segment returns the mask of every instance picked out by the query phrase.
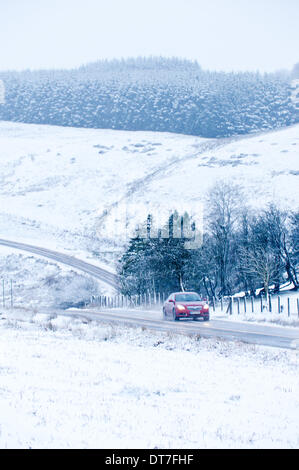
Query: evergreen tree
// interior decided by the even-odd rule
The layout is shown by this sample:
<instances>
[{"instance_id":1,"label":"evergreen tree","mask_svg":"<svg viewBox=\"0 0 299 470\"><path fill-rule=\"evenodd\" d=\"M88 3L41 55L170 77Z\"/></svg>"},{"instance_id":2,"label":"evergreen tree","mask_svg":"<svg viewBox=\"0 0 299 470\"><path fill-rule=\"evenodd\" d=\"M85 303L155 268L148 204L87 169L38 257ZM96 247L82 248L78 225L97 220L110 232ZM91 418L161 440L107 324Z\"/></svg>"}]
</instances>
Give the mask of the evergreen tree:
<instances>
[{"instance_id":1,"label":"evergreen tree","mask_svg":"<svg viewBox=\"0 0 299 470\"><path fill-rule=\"evenodd\" d=\"M174 218L172 215L169 220L169 238L163 238L160 236L157 238L143 238L138 235L130 240L128 247L119 262L119 271L122 287L122 292L129 295L138 294L142 294L148 292L163 292L180 291L185 290L186 286L185 281L186 267L191 258L191 252L185 246L186 237L174 238L173 222ZM148 232L150 235L150 227L148 227Z\"/></svg>"},{"instance_id":2,"label":"evergreen tree","mask_svg":"<svg viewBox=\"0 0 299 470\"><path fill-rule=\"evenodd\" d=\"M92 128L108 128L126 130L144 130L173 132L208 137L225 137L281 127L299 122L299 111L292 97L291 76L275 74L237 73L211 72L202 70L198 63L176 59L154 58L139 58L117 61L102 61L72 70L8 72L0 72L0 76L5 86L5 103L0 105L0 119L21 122ZM297 74L295 66L293 74Z\"/></svg>"}]
</instances>

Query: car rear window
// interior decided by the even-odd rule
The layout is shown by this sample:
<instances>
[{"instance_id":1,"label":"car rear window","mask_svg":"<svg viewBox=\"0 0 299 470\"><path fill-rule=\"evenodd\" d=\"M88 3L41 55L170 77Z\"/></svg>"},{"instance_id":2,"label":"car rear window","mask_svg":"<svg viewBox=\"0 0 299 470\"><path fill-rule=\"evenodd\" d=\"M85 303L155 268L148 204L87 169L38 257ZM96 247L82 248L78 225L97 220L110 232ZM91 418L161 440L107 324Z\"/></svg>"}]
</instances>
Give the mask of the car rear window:
<instances>
[{"instance_id":1,"label":"car rear window","mask_svg":"<svg viewBox=\"0 0 299 470\"><path fill-rule=\"evenodd\" d=\"M175 297L177 302L178 301L200 301L201 299L201 298L198 294L194 293L195 294L177 294Z\"/></svg>"}]
</instances>

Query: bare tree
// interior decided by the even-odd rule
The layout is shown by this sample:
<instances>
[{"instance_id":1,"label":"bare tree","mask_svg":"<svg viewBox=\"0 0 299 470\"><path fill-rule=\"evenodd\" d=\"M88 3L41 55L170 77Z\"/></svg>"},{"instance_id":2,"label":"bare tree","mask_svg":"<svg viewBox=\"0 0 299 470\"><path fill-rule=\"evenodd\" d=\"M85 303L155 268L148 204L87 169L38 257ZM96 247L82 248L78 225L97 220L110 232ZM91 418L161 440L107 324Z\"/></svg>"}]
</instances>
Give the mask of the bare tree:
<instances>
[{"instance_id":1,"label":"bare tree","mask_svg":"<svg viewBox=\"0 0 299 470\"><path fill-rule=\"evenodd\" d=\"M234 235L234 231L241 211L241 206L243 199L242 190L238 185L225 181L218 181L210 190L208 194L207 201L206 215L209 221L208 225L208 229L213 239L215 259L218 266L220 290L218 296L226 295L231 293L230 276L230 267L232 256L232 243Z\"/></svg>"},{"instance_id":2,"label":"bare tree","mask_svg":"<svg viewBox=\"0 0 299 470\"><path fill-rule=\"evenodd\" d=\"M244 288L245 292L249 292L251 295L255 296L256 289L258 280L256 274L249 269L250 265L251 258L250 254L252 250L252 223L253 217L252 212L244 211L241 217L240 222L240 227L238 232L236 235L235 245L236 247L236 262L238 273L238 277L242 287Z\"/></svg>"},{"instance_id":3,"label":"bare tree","mask_svg":"<svg viewBox=\"0 0 299 470\"><path fill-rule=\"evenodd\" d=\"M289 238L292 264L294 267L297 274L299 270L299 212L293 212L290 217L290 229ZM296 277L298 278L298 274ZM297 284L297 288L298 290L298 286Z\"/></svg>"},{"instance_id":4,"label":"bare tree","mask_svg":"<svg viewBox=\"0 0 299 470\"><path fill-rule=\"evenodd\" d=\"M282 211L273 204L271 204L263 214L265 226L271 246L277 257L277 265L280 264L284 266L287 276L289 282L292 283L296 291L299 287L299 284L296 270L296 266L292 257L292 240L288 228L288 214L284 211Z\"/></svg>"},{"instance_id":5,"label":"bare tree","mask_svg":"<svg viewBox=\"0 0 299 470\"><path fill-rule=\"evenodd\" d=\"M248 274L256 277L262 283L265 293L267 300L269 297L269 288L270 284L276 281L277 271L277 266L276 261L272 253L265 247L261 246L258 246L249 251L242 248L240 250L240 264L243 270Z\"/></svg>"}]
</instances>

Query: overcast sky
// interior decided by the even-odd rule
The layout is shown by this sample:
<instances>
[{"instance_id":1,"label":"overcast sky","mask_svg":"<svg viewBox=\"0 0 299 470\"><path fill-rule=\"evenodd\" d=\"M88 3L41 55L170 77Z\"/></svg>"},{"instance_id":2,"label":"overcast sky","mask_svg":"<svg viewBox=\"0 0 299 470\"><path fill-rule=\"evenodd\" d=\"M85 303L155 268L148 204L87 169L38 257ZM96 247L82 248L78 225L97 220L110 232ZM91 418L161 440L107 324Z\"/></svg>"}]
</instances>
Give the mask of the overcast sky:
<instances>
[{"instance_id":1,"label":"overcast sky","mask_svg":"<svg viewBox=\"0 0 299 470\"><path fill-rule=\"evenodd\" d=\"M156 55L175 56L197 60L205 69L222 70L250 70L271 71L284 68L290 69L299 59L299 0L0 0L0 70L12 69L61 68L69 68L100 59Z\"/></svg>"}]
</instances>

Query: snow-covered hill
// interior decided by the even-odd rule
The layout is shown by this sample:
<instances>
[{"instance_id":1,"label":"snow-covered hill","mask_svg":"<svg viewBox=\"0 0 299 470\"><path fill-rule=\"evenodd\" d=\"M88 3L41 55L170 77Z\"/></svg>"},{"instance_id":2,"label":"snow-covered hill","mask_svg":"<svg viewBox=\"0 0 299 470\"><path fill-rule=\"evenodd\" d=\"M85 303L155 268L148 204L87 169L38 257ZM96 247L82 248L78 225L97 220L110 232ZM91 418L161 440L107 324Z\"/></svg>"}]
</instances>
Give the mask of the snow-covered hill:
<instances>
[{"instance_id":1,"label":"snow-covered hill","mask_svg":"<svg viewBox=\"0 0 299 470\"><path fill-rule=\"evenodd\" d=\"M149 210L159 211L161 207L176 208L182 201L193 205L202 201L205 193L219 178L243 185L248 204L261 206L274 199L287 207L298 207L298 198L296 192L298 185L299 125L274 132L233 140L217 140L163 133L83 129L0 122L0 160L1 164L0 179L0 225L2 238L32 241L36 244L87 253L103 251L113 249L113 240L117 238L117 234L101 231L104 213L114 217L120 205L129 204L148 204ZM107 237L106 243L99 242L98 237ZM143 222L138 219L136 210L136 222Z\"/></svg>"}]
</instances>

